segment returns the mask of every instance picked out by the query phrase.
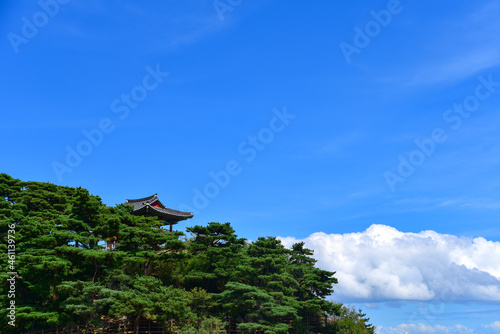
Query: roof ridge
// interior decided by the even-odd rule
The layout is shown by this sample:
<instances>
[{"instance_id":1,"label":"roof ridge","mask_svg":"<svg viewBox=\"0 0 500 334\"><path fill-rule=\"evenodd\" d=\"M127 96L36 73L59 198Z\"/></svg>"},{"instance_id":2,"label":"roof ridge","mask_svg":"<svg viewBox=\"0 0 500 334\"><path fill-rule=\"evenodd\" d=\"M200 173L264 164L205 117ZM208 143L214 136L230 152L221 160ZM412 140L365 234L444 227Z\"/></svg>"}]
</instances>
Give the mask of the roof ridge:
<instances>
[{"instance_id":1,"label":"roof ridge","mask_svg":"<svg viewBox=\"0 0 500 334\"><path fill-rule=\"evenodd\" d=\"M191 212L180 211L178 210L167 208L161 208L149 206L150 209L154 211L162 212L168 214L175 214L188 217L193 217L193 213Z\"/></svg>"},{"instance_id":2,"label":"roof ridge","mask_svg":"<svg viewBox=\"0 0 500 334\"><path fill-rule=\"evenodd\" d=\"M127 199L124 204L127 205L133 206L133 213L147 212L146 213L150 210L160 216L167 219L169 221L173 221L177 222L183 220L188 219L193 217L193 213L189 212L172 209L167 207L158 199L157 194L143 198L135 199ZM158 205L153 205L154 203L158 203Z\"/></svg>"},{"instance_id":3,"label":"roof ridge","mask_svg":"<svg viewBox=\"0 0 500 334\"><path fill-rule=\"evenodd\" d=\"M148 201L154 198L158 199L157 198L157 193L156 193L153 195L142 198L136 199L126 199L126 202L124 203L137 202L143 202Z\"/></svg>"}]
</instances>

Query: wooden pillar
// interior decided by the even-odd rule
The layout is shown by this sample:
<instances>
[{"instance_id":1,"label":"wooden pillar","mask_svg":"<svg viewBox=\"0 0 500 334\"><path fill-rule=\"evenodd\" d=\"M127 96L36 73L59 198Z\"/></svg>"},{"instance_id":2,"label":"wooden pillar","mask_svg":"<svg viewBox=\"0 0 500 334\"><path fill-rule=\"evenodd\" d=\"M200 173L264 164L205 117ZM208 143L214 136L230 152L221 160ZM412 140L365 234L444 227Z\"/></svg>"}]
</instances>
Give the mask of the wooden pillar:
<instances>
[{"instance_id":1,"label":"wooden pillar","mask_svg":"<svg viewBox=\"0 0 500 334\"><path fill-rule=\"evenodd\" d=\"M173 232L173 224L170 224L170 232Z\"/></svg>"}]
</instances>

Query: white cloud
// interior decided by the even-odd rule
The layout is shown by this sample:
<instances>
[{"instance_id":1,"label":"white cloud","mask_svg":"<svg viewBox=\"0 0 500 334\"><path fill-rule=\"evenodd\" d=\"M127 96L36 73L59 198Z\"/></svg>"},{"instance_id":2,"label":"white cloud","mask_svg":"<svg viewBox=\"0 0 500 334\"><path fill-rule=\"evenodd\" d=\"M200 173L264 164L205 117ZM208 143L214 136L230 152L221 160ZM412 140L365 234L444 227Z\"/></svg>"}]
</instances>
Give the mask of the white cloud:
<instances>
[{"instance_id":1,"label":"white cloud","mask_svg":"<svg viewBox=\"0 0 500 334\"><path fill-rule=\"evenodd\" d=\"M474 330L459 324L454 326L428 325L422 324L401 324L396 327L383 327L377 328L377 334L403 334L407 333L418 334L430 333L437 334L445 333L450 334L474 333Z\"/></svg>"},{"instance_id":2,"label":"white cloud","mask_svg":"<svg viewBox=\"0 0 500 334\"><path fill-rule=\"evenodd\" d=\"M500 331L500 321L496 321L492 323L487 325L483 325L483 327L492 329L496 331Z\"/></svg>"},{"instance_id":3,"label":"white cloud","mask_svg":"<svg viewBox=\"0 0 500 334\"><path fill-rule=\"evenodd\" d=\"M424 231L417 233L405 233L385 225L372 225L365 232L342 234L315 233L302 240L289 237L281 238L284 245L289 246L296 242L304 241L307 247L314 250L319 267L336 272L339 283L335 288L335 295L348 300L377 301L403 300L440 301L500 301L500 268L497 263L500 256L500 242L494 242L481 238L468 238L438 233L433 231Z\"/></svg>"}]
</instances>

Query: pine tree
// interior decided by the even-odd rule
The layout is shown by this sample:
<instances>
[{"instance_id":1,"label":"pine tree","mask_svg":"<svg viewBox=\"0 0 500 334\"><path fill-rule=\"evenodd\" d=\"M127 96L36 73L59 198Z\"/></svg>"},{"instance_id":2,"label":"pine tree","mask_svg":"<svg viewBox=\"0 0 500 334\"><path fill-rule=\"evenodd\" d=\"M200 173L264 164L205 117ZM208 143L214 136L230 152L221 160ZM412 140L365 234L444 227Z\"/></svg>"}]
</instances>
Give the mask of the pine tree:
<instances>
[{"instance_id":1,"label":"pine tree","mask_svg":"<svg viewBox=\"0 0 500 334\"><path fill-rule=\"evenodd\" d=\"M197 225L197 226L186 228L195 238L189 242L189 250L192 255L188 265L189 270L184 277L184 284L188 288L200 287L211 293L218 293L222 291L225 285L235 274L234 269L241 260L242 250L245 243L245 239L239 238L229 223L222 224L211 222L206 227Z\"/></svg>"},{"instance_id":2,"label":"pine tree","mask_svg":"<svg viewBox=\"0 0 500 334\"><path fill-rule=\"evenodd\" d=\"M286 333L290 322L298 319L298 302L293 296L299 284L287 270L288 264L288 251L282 246L280 241L273 237L261 238L249 245L241 262L236 268L236 273L231 281L226 284L225 289L218 297L228 315L240 322L238 328L244 330L262 330L268 333Z\"/></svg>"},{"instance_id":3,"label":"pine tree","mask_svg":"<svg viewBox=\"0 0 500 334\"><path fill-rule=\"evenodd\" d=\"M16 251L15 276L16 328L8 325L7 308L0 309L0 332L7 334L71 324L91 324L100 327L104 319L113 320L124 318L138 330L141 318L162 324L175 319L181 333L214 333L222 327L221 319L228 318L237 323L238 328L249 332L288 333L293 325L295 331L307 331L307 319L334 314L341 317L322 331L336 333L373 333L374 329L365 314L352 308L342 307L326 300L333 292L333 284L337 283L334 273L316 268L313 252L300 243L287 250L275 237L260 238L251 244L237 236L230 224L210 223L206 226L196 226L186 229L193 236L189 239L181 232L170 233L159 227L163 224L157 218L134 215L129 205L105 206L98 196L92 195L86 189L58 186L48 183L19 181L5 174L0 174L0 251L7 255L10 230L14 230ZM0 304L9 305L10 301L7 271L0 271ZM116 240L116 250L105 251L104 240ZM1 268L9 268L9 258L4 256L0 258Z\"/></svg>"},{"instance_id":4,"label":"pine tree","mask_svg":"<svg viewBox=\"0 0 500 334\"><path fill-rule=\"evenodd\" d=\"M289 252L289 257L291 273L298 283L298 288L295 295L300 302L300 306L299 315L304 318L323 316L330 314L334 314L338 312L339 306L325 299L334 292L333 285L339 283L334 276L335 272L326 271L315 267L317 261L312 257L313 251L304 247L304 242L293 244Z\"/></svg>"}]
</instances>

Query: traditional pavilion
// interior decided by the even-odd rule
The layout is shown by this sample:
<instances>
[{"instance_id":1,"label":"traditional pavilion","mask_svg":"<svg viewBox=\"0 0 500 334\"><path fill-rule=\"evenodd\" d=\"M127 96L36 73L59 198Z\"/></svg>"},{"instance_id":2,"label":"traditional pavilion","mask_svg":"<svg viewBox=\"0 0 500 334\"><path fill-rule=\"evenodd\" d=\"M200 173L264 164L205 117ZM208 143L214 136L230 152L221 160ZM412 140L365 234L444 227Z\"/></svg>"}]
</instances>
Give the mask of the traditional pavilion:
<instances>
[{"instance_id":1,"label":"traditional pavilion","mask_svg":"<svg viewBox=\"0 0 500 334\"><path fill-rule=\"evenodd\" d=\"M180 211L168 208L160 202L156 194L148 197L137 199L127 199L124 204L133 206L133 214L147 216L156 216L167 225L171 226L168 231L173 232L173 226L179 222L193 217L193 213L189 212ZM115 248L116 240L107 241L107 250L112 250Z\"/></svg>"}]
</instances>

